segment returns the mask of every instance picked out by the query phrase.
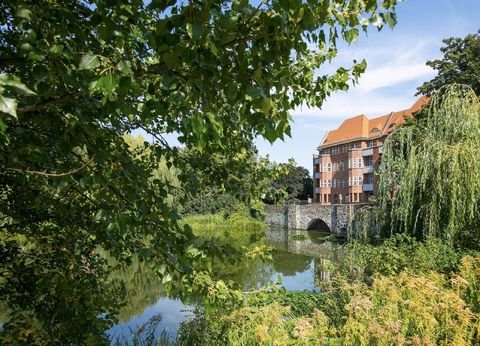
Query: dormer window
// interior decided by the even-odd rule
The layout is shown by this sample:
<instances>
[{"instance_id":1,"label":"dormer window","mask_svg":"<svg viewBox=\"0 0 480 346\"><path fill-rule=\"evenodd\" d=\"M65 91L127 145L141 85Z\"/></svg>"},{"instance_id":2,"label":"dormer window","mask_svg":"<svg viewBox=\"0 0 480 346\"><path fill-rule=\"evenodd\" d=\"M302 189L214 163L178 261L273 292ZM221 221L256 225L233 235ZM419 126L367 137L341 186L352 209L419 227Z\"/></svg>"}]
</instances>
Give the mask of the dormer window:
<instances>
[{"instance_id":1,"label":"dormer window","mask_svg":"<svg viewBox=\"0 0 480 346\"><path fill-rule=\"evenodd\" d=\"M379 129L375 127L375 129L374 127L371 131L372 133L381 131Z\"/></svg>"}]
</instances>

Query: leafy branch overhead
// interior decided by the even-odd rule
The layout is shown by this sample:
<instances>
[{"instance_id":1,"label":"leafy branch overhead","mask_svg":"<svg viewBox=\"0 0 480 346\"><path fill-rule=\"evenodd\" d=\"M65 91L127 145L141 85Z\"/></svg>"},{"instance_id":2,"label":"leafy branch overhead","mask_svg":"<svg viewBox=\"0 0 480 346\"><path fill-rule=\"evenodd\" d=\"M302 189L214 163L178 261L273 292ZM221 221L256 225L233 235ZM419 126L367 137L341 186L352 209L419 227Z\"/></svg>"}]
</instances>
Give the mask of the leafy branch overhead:
<instances>
[{"instance_id":1,"label":"leafy branch overhead","mask_svg":"<svg viewBox=\"0 0 480 346\"><path fill-rule=\"evenodd\" d=\"M356 63L348 69L341 68L332 76L315 76L315 69L336 56L336 40L341 35L349 44L357 39L360 29L366 29L368 23L395 25L395 14L389 11L396 2L358 1L333 2L325 1L268 1L255 5L246 2L199 1L187 3L156 1L146 4L140 1L117 4L106 1L98 1L91 5L82 1L70 1L57 5L16 1L2 9L2 21L6 23L4 38L9 43L2 48L1 68L19 77L21 81L37 92L37 97L8 98L2 112L13 116L18 106L29 112L44 109L43 105L55 106L74 101L69 96L74 95L75 102L98 102L108 109L115 110L117 119L122 120L130 114L141 122L153 122L165 132L182 131L181 142L204 148L207 142L221 136L216 124L228 126L233 112L237 113L235 120L248 128L251 133L263 135L271 141L289 133L289 110L301 104L318 105L333 91L347 88L348 80L357 78L365 68L365 62ZM212 114L212 119L206 119L204 114ZM10 122L4 116L2 122Z\"/></svg>"},{"instance_id":2,"label":"leafy branch overhead","mask_svg":"<svg viewBox=\"0 0 480 346\"><path fill-rule=\"evenodd\" d=\"M53 1L7 0L0 4L0 256L0 294L22 313L29 311L25 321L40 321L45 327L46 344L57 338L64 343L76 344L88 339L80 334L77 339L64 336L80 333L75 321L103 330L99 324L111 322L109 301L84 301L83 315L78 315L74 304L64 304L77 298L79 289L88 292L104 287L112 289L100 274L108 271L95 249L101 248L120 261L129 262L134 255L151 266L168 288L178 287L181 296L197 290L195 278L208 276L209 268L204 262L225 253L212 245L196 242L190 229L179 225L178 208L203 184L195 172L202 172L202 178L225 182L225 188L249 185L234 179L261 174L250 167L255 150L252 141L259 135L271 141L290 135L290 110L300 105L320 105L333 91L346 89L366 68L365 61L355 62L329 75L319 74L319 67L335 58L339 39L352 43L367 26L395 25L395 0L343 0L239 1L197 0L186 2L159 0L146 1L78 0ZM140 129L152 140L139 143L141 155L135 154L123 135ZM179 142L196 155L186 158L178 148L168 146L164 134L177 134ZM154 173L161 166L178 179L174 183ZM78 262L98 267L96 277L91 269L78 269ZM212 165L212 157L221 157L222 165ZM257 193L257 187L249 186L248 193ZM179 196L173 204L171 195Z\"/></svg>"}]
</instances>

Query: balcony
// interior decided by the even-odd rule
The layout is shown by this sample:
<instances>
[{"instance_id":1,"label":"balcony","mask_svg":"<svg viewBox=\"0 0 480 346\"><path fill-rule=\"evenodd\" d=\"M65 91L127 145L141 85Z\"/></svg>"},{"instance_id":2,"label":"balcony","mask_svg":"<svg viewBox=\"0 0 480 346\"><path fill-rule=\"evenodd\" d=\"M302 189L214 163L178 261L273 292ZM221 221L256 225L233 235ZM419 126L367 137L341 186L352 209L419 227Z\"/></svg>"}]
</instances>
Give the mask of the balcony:
<instances>
[{"instance_id":1,"label":"balcony","mask_svg":"<svg viewBox=\"0 0 480 346\"><path fill-rule=\"evenodd\" d=\"M373 166L364 166L362 170L363 174L368 174L373 172Z\"/></svg>"},{"instance_id":2,"label":"balcony","mask_svg":"<svg viewBox=\"0 0 480 346\"><path fill-rule=\"evenodd\" d=\"M366 192L373 192L374 188L373 183L366 183L368 184L363 184L363 191Z\"/></svg>"},{"instance_id":3,"label":"balcony","mask_svg":"<svg viewBox=\"0 0 480 346\"><path fill-rule=\"evenodd\" d=\"M315 193L318 193L316 194L320 193L320 188L318 187L315 188Z\"/></svg>"},{"instance_id":4,"label":"balcony","mask_svg":"<svg viewBox=\"0 0 480 346\"><path fill-rule=\"evenodd\" d=\"M316 178L314 179L319 179L320 177L320 172L316 172L314 177Z\"/></svg>"},{"instance_id":5,"label":"balcony","mask_svg":"<svg viewBox=\"0 0 480 346\"><path fill-rule=\"evenodd\" d=\"M373 154L373 148L365 148L367 149L363 149L362 154L362 156L372 156Z\"/></svg>"}]
</instances>

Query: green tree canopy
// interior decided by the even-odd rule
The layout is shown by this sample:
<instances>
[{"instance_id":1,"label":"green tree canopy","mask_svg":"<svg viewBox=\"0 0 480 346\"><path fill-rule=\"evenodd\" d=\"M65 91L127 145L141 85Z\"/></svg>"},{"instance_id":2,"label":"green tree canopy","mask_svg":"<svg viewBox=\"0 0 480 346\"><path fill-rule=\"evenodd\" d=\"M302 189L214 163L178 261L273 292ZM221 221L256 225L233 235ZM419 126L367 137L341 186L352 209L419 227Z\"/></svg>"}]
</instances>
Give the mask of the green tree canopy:
<instances>
[{"instance_id":1,"label":"green tree canopy","mask_svg":"<svg viewBox=\"0 0 480 346\"><path fill-rule=\"evenodd\" d=\"M469 85L477 95L480 95L480 30L477 33L468 35L463 38L457 38L451 37L443 40L445 46L440 49L444 55L442 59L428 61L427 65L438 71L438 75L430 81L425 83L418 88L418 94L432 94L437 91L443 86L454 83Z\"/></svg>"},{"instance_id":2,"label":"green tree canopy","mask_svg":"<svg viewBox=\"0 0 480 346\"><path fill-rule=\"evenodd\" d=\"M244 169L252 151L252 141L258 134L272 141L290 133L289 110L302 104L319 106L332 91L345 90L366 68L365 61L357 62L330 75L317 74L315 70L337 56L336 44L339 37L351 44L369 23L395 25L394 0L339 1L309 0L250 2L246 1L200 0L185 2L157 0L150 1L76 0L57 1L7 0L0 4L0 293L14 310L12 319L3 325L8 335L23 335L24 339L9 342L20 344L43 338L49 343L60 340L63 344L85 342L112 321L110 300L83 299L81 309L76 303L82 294L114 288L104 278L104 263L94 250L100 246L117 259L127 261L135 254L150 264L166 285L177 286L187 295L196 286L209 285L208 266L203 267L212 244L199 245L193 241L191 231L178 225L178 214L167 198L175 187L168 180L155 178L152 172L164 163L180 170L179 180L186 191L194 192L198 183L196 176L185 172L206 171L205 175L220 181ZM141 128L156 140L152 143L144 142L144 155L134 154L122 135ZM163 138L165 133L179 133L179 142L199 153L193 160L186 159ZM221 167L209 168L212 153L227 158Z\"/></svg>"},{"instance_id":3,"label":"green tree canopy","mask_svg":"<svg viewBox=\"0 0 480 346\"><path fill-rule=\"evenodd\" d=\"M296 200L306 200L313 195L313 182L310 176L308 169L296 165L296 162L291 158L288 163L281 163L277 165L278 174L270 180L270 193L267 193L264 199L266 203L277 203L292 202Z\"/></svg>"},{"instance_id":4,"label":"green tree canopy","mask_svg":"<svg viewBox=\"0 0 480 346\"><path fill-rule=\"evenodd\" d=\"M480 155L478 149L480 142L480 102L470 87L466 86L453 85L442 90L433 97L424 111L424 116L409 126L400 127L385 140L380 171L380 183L379 188L381 207L387 214L385 219L391 221L386 227L393 232L401 231L412 234L419 238L436 237L453 244L473 248L480 248L479 238L480 224L479 210L480 204Z\"/></svg>"}]
</instances>

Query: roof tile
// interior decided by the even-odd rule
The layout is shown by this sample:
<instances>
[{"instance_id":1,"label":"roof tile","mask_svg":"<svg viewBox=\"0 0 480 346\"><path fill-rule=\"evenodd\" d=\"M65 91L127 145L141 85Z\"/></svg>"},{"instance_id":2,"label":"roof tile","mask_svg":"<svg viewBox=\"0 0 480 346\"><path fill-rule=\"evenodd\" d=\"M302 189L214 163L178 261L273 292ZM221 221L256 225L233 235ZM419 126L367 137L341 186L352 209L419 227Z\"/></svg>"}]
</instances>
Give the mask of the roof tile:
<instances>
[{"instance_id":1,"label":"roof tile","mask_svg":"<svg viewBox=\"0 0 480 346\"><path fill-rule=\"evenodd\" d=\"M426 96L421 96L410 108L400 111L391 113L370 119L363 114L347 119L336 129L328 132L324 138L320 146L329 146L338 142L342 142L357 139L366 139L379 137L390 133L395 127L397 125L405 123L405 117L411 117L414 113L418 111L428 102L429 98Z\"/></svg>"}]
</instances>

